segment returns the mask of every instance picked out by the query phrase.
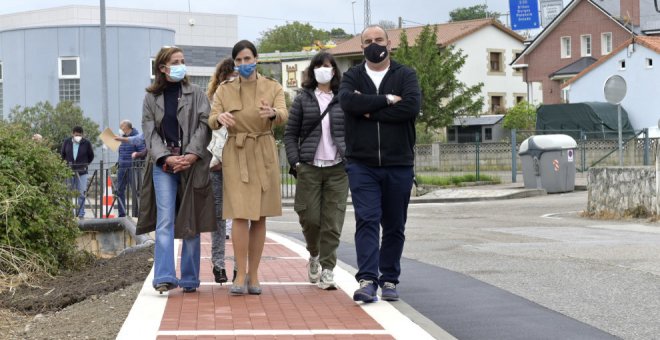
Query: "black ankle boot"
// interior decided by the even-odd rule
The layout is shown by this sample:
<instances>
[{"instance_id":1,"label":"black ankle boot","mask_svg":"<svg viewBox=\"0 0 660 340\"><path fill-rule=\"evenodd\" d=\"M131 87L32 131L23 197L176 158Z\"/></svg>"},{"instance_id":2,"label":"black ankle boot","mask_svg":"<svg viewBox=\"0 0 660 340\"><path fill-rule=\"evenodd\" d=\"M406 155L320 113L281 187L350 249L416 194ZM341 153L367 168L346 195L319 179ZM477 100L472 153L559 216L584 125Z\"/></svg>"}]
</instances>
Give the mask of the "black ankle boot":
<instances>
[{"instance_id":1,"label":"black ankle boot","mask_svg":"<svg viewBox=\"0 0 660 340\"><path fill-rule=\"evenodd\" d=\"M225 269L220 269L214 266L213 269L213 273L215 278L215 282L220 283L226 283L228 280L227 274Z\"/></svg>"}]
</instances>

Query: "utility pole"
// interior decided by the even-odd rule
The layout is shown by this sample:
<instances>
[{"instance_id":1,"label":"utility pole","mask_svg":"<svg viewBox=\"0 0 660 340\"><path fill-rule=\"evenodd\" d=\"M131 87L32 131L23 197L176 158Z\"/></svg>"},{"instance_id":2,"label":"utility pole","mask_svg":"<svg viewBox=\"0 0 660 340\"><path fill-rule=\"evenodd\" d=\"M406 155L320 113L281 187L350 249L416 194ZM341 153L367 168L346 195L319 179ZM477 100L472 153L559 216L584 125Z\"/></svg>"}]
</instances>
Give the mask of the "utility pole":
<instances>
[{"instance_id":1,"label":"utility pole","mask_svg":"<svg viewBox=\"0 0 660 340\"><path fill-rule=\"evenodd\" d=\"M401 16L399 16L398 19L398 28L400 29L402 28L402 24L403 20Z\"/></svg>"},{"instance_id":2,"label":"utility pole","mask_svg":"<svg viewBox=\"0 0 660 340\"><path fill-rule=\"evenodd\" d=\"M365 5L364 10L364 26L365 28L369 26L370 24L370 7L369 0L364 0Z\"/></svg>"},{"instance_id":3,"label":"utility pole","mask_svg":"<svg viewBox=\"0 0 660 340\"><path fill-rule=\"evenodd\" d=\"M101 75L102 97L102 110L103 124L102 129L109 128L108 106L108 102L107 59L106 26L106 21L105 0L100 0L100 24L101 46Z\"/></svg>"},{"instance_id":4,"label":"utility pole","mask_svg":"<svg viewBox=\"0 0 660 340\"><path fill-rule=\"evenodd\" d=\"M355 18L354 6L356 2L356 0L353 0L352 3L352 13L353 23L354 35L356 35L356 31Z\"/></svg>"}]
</instances>

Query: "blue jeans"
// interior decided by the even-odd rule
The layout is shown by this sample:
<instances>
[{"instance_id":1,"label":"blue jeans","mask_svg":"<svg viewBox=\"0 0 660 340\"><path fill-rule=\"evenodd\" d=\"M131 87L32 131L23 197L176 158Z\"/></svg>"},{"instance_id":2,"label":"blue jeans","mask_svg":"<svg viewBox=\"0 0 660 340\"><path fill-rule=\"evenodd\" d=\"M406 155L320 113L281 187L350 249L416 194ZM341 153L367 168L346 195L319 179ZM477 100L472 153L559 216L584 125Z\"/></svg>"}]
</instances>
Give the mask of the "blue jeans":
<instances>
[{"instance_id":1,"label":"blue jeans","mask_svg":"<svg viewBox=\"0 0 660 340\"><path fill-rule=\"evenodd\" d=\"M157 214L154 265L154 278L152 283L154 287L161 283L167 283L186 288L199 288L200 254L200 238L199 234L193 238L182 240L181 263L180 269L181 277L179 281L176 276L174 246L174 230L177 190L180 180L180 175L164 172L159 166L153 166L153 178L156 200Z\"/></svg>"},{"instance_id":2,"label":"blue jeans","mask_svg":"<svg viewBox=\"0 0 660 340\"><path fill-rule=\"evenodd\" d=\"M84 217L85 213L85 198L87 186L87 182L88 174L76 174L71 178L70 185L70 189L78 191L79 193L77 200L77 204L74 211L74 214L79 217Z\"/></svg>"},{"instance_id":3,"label":"blue jeans","mask_svg":"<svg viewBox=\"0 0 660 340\"><path fill-rule=\"evenodd\" d=\"M116 186L118 202L117 203L119 215L117 216L122 217L126 216L126 212L127 208L126 204L126 190L127 186L131 181L132 173L132 169L129 167L123 167L119 166L117 173L117 188Z\"/></svg>"},{"instance_id":4,"label":"blue jeans","mask_svg":"<svg viewBox=\"0 0 660 340\"><path fill-rule=\"evenodd\" d=\"M226 231L226 225L225 221L222 217L223 197L223 182L222 171L212 171L211 176L212 186L213 190L216 215L216 230L212 234L212 265L220 269L225 269L225 253Z\"/></svg>"},{"instance_id":5,"label":"blue jeans","mask_svg":"<svg viewBox=\"0 0 660 340\"><path fill-rule=\"evenodd\" d=\"M355 276L357 280L365 279L381 285L385 282L398 284L401 271L400 264L405 238L405 225L407 217L407 211L414 174L412 166L372 167L353 162L346 166L355 214L356 224L355 243L357 256L358 272ZM382 240L379 240L381 225L382 227Z\"/></svg>"}]
</instances>

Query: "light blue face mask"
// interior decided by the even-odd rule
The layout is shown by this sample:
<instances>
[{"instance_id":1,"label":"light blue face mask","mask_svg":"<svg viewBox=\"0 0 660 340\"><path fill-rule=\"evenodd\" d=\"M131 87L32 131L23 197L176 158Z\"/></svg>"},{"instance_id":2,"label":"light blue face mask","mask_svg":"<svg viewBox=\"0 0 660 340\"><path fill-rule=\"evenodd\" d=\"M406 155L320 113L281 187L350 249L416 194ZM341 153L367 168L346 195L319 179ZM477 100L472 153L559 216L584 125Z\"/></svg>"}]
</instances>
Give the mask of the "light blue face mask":
<instances>
[{"instance_id":1,"label":"light blue face mask","mask_svg":"<svg viewBox=\"0 0 660 340\"><path fill-rule=\"evenodd\" d=\"M238 66L235 67L235 70L239 72L239 74L245 78L247 78L253 73L256 68L257 63L254 63L250 64L242 64Z\"/></svg>"},{"instance_id":2,"label":"light blue face mask","mask_svg":"<svg viewBox=\"0 0 660 340\"><path fill-rule=\"evenodd\" d=\"M171 80L177 82L181 81L185 77L186 73L186 66L185 64L182 64L178 65L173 65L169 67L170 71L169 76Z\"/></svg>"}]
</instances>

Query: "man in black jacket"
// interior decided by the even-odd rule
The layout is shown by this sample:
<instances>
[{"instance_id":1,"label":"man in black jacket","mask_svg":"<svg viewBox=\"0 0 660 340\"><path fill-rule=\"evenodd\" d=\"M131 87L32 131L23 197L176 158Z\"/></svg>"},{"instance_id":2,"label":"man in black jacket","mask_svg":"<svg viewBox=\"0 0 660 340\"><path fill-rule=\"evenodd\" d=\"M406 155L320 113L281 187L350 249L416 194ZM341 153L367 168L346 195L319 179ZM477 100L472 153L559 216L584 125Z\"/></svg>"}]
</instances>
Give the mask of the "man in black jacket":
<instances>
[{"instance_id":1,"label":"man in black jacket","mask_svg":"<svg viewBox=\"0 0 660 340\"><path fill-rule=\"evenodd\" d=\"M382 290L381 295L384 300L395 301L399 298L396 286L399 282L401 257L405 238L404 232L414 173L415 120L420 111L421 92L415 71L390 59L391 43L383 27L375 25L365 28L361 35L363 52L367 61L348 70L344 75L339 92L339 100L345 113L347 170L356 220L355 240L358 266L356 277L360 284L353 297L354 301L376 302L378 285ZM380 226L382 226L382 240L379 245Z\"/></svg>"},{"instance_id":2,"label":"man in black jacket","mask_svg":"<svg viewBox=\"0 0 660 340\"><path fill-rule=\"evenodd\" d=\"M83 133L83 128L79 126L75 126L72 130L72 138L68 138L63 141L61 152L61 157L71 168L75 172L71 180L71 187L80 191L76 208L77 216L82 219L85 213L84 205L87 182L88 166L94 159L94 153L92 144L86 139L82 137Z\"/></svg>"}]
</instances>

